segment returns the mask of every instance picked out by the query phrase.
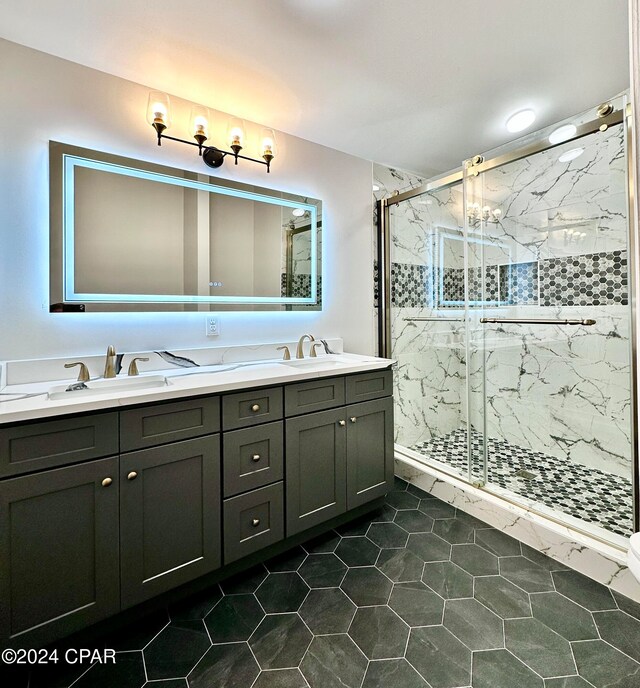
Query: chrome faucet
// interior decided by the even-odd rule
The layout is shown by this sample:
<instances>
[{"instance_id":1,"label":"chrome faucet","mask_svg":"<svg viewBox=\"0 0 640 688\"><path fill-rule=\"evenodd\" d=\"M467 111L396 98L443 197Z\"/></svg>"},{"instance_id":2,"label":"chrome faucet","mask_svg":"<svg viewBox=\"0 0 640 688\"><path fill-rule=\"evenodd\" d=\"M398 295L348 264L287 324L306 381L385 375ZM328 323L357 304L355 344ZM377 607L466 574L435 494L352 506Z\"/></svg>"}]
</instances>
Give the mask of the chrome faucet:
<instances>
[{"instance_id":1,"label":"chrome faucet","mask_svg":"<svg viewBox=\"0 0 640 688\"><path fill-rule=\"evenodd\" d=\"M296 352L296 359L303 359L304 355L303 344L305 339L309 339L310 342L314 342L315 340L313 336L309 334L306 334L301 336L298 342Z\"/></svg>"},{"instance_id":2,"label":"chrome faucet","mask_svg":"<svg viewBox=\"0 0 640 688\"><path fill-rule=\"evenodd\" d=\"M114 345L109 345L106 354L104 374L103 373L104 378L112 378L116 377L116 353Z\"/></svg>"}]
</instances>

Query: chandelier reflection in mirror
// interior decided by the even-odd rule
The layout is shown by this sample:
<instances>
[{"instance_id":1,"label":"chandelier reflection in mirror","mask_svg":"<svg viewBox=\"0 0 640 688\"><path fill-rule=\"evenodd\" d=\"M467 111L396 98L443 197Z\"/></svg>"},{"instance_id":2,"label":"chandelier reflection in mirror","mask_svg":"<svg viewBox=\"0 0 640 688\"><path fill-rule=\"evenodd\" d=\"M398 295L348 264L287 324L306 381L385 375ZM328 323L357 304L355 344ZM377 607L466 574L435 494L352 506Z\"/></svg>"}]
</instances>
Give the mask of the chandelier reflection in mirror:
<instances>
[{"instance_id":1,"label":"chandelier reflection in mirror","mask_svg":"<svg viewBox=\"0 0 640 688\"><path fill-rule=\"evenodd\" d=\"M239 154L245 148L245 124L241 119L231 118L228 124L227 133L227 143L229 150L224 150L213 145L204 145L209 139L209 130L211 118L208 108L198 105L192 106L190 121L191 130L194 141L187 140L167 135L165 132L172 124L170 99L167 94L157 91L152 91L149 95L147 114L147 119L156 132L158 145L162 145L162 139L166 139L197 147L199 153L206 165L212 168L218 168L223 164L227 156L233 156L236 166L239 159L248 160L266 166L268 173L272 161L276 155L276 144L275 135L273 129L263 128L260 139L260 151L262 159L254 158Z\"/></svg>"}]
</instances>

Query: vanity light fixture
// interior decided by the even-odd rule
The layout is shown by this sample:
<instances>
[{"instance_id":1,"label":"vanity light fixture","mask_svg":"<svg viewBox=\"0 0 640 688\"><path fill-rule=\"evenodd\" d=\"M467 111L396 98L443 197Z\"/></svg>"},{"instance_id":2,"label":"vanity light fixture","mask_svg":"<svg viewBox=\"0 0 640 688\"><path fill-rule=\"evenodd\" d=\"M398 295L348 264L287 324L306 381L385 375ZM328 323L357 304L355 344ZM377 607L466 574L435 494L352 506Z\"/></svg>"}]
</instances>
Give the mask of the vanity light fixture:
<instances>
[{"instance_id":1,"label":"vanity light fixture","mask_svg":"<svg viewBox=\"0 0 640 688\"><path fill-rule=\"evenodd\" d=\"M239 154L245 146L246 136L246 130L244 122L237 118L232 118L229 122L227 133L227 144L230 150L224 150L212 145L204 145L209 138L209 129L211 117L208 108L196 104L192 107L190 121L191 131L195 142L167 135L165 131L171 126L171 107L169 95L158 91L152 91L149 95L147 114L147 120L156 132L158 146L162 145L162 139L166 139L197 147L199 153L206 165L212 168L217 168L221 166L227 156L232 155L237 166L239 159L247 160L265 165L269 173L271 163L276 155L276 140L274 130L263 128L260 143L260 149L262 160Z\"/></svg>"},{"instance_id":2,"label":"vanity light fixture","mask_svg":"<svg viewBox=\"0 0 640 688\"><path fill-rule=\"evenodd\" d=\"M535 114L533 110L529 109L525 109L515 113L509 117L506 123L506 127L509 132L514 133L522 131L530 126L535 120Z\"/></svg>"}]
</instances>

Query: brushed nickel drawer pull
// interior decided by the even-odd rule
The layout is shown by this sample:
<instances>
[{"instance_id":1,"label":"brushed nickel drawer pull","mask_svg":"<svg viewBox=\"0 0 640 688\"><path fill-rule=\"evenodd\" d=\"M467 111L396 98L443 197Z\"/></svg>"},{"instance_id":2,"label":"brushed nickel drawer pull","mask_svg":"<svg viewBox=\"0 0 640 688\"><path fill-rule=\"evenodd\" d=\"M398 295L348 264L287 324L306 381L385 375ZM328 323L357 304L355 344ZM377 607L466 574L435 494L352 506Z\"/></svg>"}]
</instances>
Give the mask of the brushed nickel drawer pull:
<instances>
[{"instance_id":1,"label":"brushed nickel drawer pull","mask_svg":"<svg viewBox=\"0 0 640 688\"><path fill-rule=\"evenodd\" d=\"M252 458L252 461L256 462L260 461L261 457L260 454L253 454L251 458Z\"/></svg>"},{"instance_id":2,"label":"brushed nickel drawer pull","mask_svg":"<svg viewBox=\"0 0 640 688\"><path fill-rule=\"evenodd\" d=\"M132 480L136 479L138 474L134 471L132 471L128 473L127 478L128 480Z\"/></svg>"},{"instance_id":3,"label":"brushed nickel drawer pull","mask_svg":"<svg viewBox=\"0 0 640 688\"><path fill-rule=\"evenodd\" d=\"M101 483L103 487L106 487L112 484L112 482L113 482L111 477L107 477L103 479Z\"/></svg>"},{"instance_id":4,"label":"brushed nickel drawer pull","mask_svg":"<svg viewBox=\"0 0 640 688\"><path fill-rule=\"evenodd\" d=\"M350 417L351 424L352 423L356 423L357 419L357 417Z\"/></svg>"},{"instance_id":5,"label":"brushed nickel drawer pull","mask_svg":"<svg viewBox=\"0 0 640 688\"><path fill-rule=\"evenodd\" d=\"M260 409L260 408L259 404L256 403L251 406L251 410L254 412L258 412Z\"/></svg>"},{"instance_id":6,"label":"brushed nickel drawer pull","mask_svg":"<svg viewBox=\"0 0 640 688\"><path fill-rule=\"evenodd\" d=\"M346 421L344 420L339 420L338 423L338 425L342 427L346 425Z\"/></svg>"},{"instance_id":7,"label":"brushed nickel drawer pull","mask_svg":"<svg viewBox=\"0 0 640 688\"><path fill-rule=\"evenodd\" d=\"M259 526L260 522L260 519L256 518L255 517L252 521L252 525L255 527Z\"/></svg>"}]
</instances>

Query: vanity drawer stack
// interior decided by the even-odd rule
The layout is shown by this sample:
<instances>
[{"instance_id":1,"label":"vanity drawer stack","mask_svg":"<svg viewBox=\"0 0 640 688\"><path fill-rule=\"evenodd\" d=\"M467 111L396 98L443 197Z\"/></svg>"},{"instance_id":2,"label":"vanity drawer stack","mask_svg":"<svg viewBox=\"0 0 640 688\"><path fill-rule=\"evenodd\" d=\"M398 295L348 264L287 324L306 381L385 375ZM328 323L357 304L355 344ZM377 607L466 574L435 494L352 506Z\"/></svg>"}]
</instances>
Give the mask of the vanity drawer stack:
<instances>
[{"instance_id":1,"label":"vanity drawer stack","mask_svg":"<svg viewBox=\"0 0 640 688\"><path fill-rule=\"evenodd\" d=\"M202 576L250 556L268 556L270 547L386 494L393 481L391 371L382 370L134 407L0 426L0 646L37 646L64 636Z\"/></svg>"}]
</instances>

